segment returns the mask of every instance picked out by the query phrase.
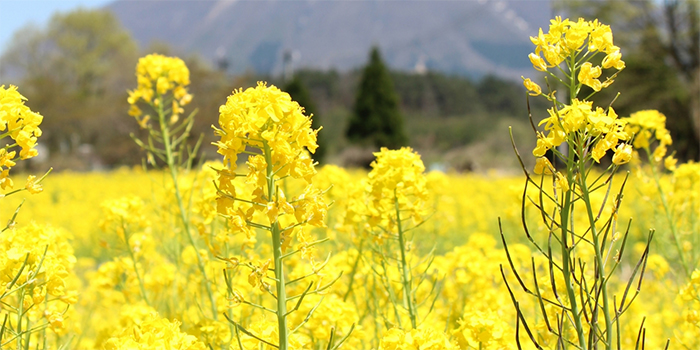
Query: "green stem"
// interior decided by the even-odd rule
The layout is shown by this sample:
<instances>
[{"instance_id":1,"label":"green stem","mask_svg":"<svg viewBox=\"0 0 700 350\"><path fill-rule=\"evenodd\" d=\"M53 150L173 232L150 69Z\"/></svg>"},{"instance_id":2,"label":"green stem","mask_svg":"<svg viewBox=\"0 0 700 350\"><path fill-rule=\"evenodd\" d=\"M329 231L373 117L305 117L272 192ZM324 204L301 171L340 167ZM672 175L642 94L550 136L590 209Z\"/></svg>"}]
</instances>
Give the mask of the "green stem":
<instances>
[{"instance_id":1,"label":"green stem","mask_svg":"<svg viewBox=\"0 0 700 350\"><path fill-rule=\"evenodd\" d=\"M279 350L288 350L288 344L287 306L286 303L287 300L283 261L282 242L281 232L278 221L274 221L271 225L271 232L273 249L274 263L274 270L276 281L277 312L278 326L278 342ZM276 199L276 192L271 150L267 142L263 142L263 150L267 166L266 171L267 183L268 191L267 195L270 202Z\"/></svg>"},{"instance_id":2,"label":"green stem","mask_svg":"<svg viewBox=\"0 0 700 350\"><path fill-rule=\"evenodd\" d=\"M191 231L189 223L184 206L178 183L177 164L176 166L171 143L170 131L165 118L165 113L163 109L163 97L159 96L158 112L159 116L159 121L164 147L166 154L166 160L174 186L175 194L178 204L178 208L185 232L189 242L195 250L195 255L197 259L198 267L203 278L205 287L210 301L214 320L218 320L218 313L216 304L206 271L205 266L203 262Z\"/></svg>"},{"instance_id":3,"label":"green stem","mask_svg":"<svg viewBox=\"0 0 700 350\"><path fill-rule=\"evenodd\" d=\"M353 289L354 280L362 254L364 240L360 240L360 242L358 250L358 254L353 265L350 275L350 279L347 290L343 297L343 301L346 301Z\"/></svg>"},{"instance_id":4,"label":"green stem","mask_svg":"<svg viewBox=\"0 0 700 350\"><path fill-rule=\"evenodd\" d=\"M569 235L568 229L569 223L569 218L572 211L573 204L571 199L572 195L572 191L570 187L566 191L560 217L561 226L562 258L562 271L568 298L571 304L571 310L575 328L578 338L580 349L587 349L586 344L586 339L577 303L576 295L572 281L572 274L570 264L570 249L567 243ZM574 157L575 157L574 150L571 143L569 143L569 153L567 161L567 179L569 186L573 183Z\"/></svg>"},{"instance_id":5,"label":"green stem","mask_svg":"<svg viewBox=\"0 0 700 350\"><path fill-rule=\"evenodd\" d=\"M19 292L18 300L19 302L19 309L17 315L17 328L16 332L17 340L17 350L22 350L22 320L24 312L23 305L24 304L25 286L22 286Z\"/></svg>"},{"instance_id":6,"label":"green stem","mask_svg":"<svg viewBox=\"0 0 700 350\"><path fill-rule=\"evenodd\" d=\"M410 272L410 266L407 261L405 250L405 240L401 222L398 198L397 199L396 190L394 190L394 199L396 214L399 244L400 246L401 260L402 280L404 295L404 304L407 308L410 316L411 324L413 329L417 329L417 312L415 303L413 298L412 285L412 278Z\"/></svg>"},{"instance_id":7,"label":"green stem","mask_svg":"<svg viewBox=\"0 0 700 350\"><path fill-rule=\"evenodd\" d=\"M141 275L137 267L136 259L132 249L129 243L129 236L126 229L125 225L122 221L122 227L124 231L124 238L132 263L139 285L142 296L143 299L148 306L152 306L151 305L148 298L146 292Z\"/></svg>"},{"instance_id":8,"label":"green stem","mask_svg":"<svg viewBox=\"0 0 700 350\"><path fill-rule=\"evenodd\" d=\"M587 184L587 179L584 167L585 165L583 161L579 161L579 171L581 175L581 186L582 197L585 204L589 222L590 230L593 240L595 252L595 257L598 269L597 273L600 283L600 287L602 291L603 305L603 309L606 325L606 336L605 345L607 350L612 349L613 331L613 319L611 315L607 287L607 280L605 277L605 268L603 258L603 250L598 235L597 228ZM592 332L597 333L596 329L598 325L592 324Z\"/></svg>"},{"instance_id":9,"label":"green stem","mask_svg":"<svg viewBox=\"0 0 700 350\"><path fill-rule=\"evenodd\" d=\"M569 92L570 93L569 98L570 104L577 96L576 71L576 55L571 55L571 59L569 63L569 70L570 74L569 79L570 79Z\"/></svg>"},{"instance_id":10,"label":"green stem","mask_svg":"<svg viewBox=\"0 0 700 350\"><path fill-rule=\"evenodd\" d=\"M570 250L568 242L569 234L569 220L573 210L572 193L573 189L567 188L564 198L564 204L562 207L560 220L561 224L562 260L562 271L568 298L571 304L571 310L575 328L577 334L579 345L581 349L586 349L586 339L580 313L578 308L575 290L573 285L572 278ZM569 69L569 104L577 97L576 70L576 55L571 55L571 59L568 63ZM567 186L571 186L574 182L575 153L574 142L570 140L567 143L568 153L566 170L567 172Z\"/></svg>"}]
</instances>

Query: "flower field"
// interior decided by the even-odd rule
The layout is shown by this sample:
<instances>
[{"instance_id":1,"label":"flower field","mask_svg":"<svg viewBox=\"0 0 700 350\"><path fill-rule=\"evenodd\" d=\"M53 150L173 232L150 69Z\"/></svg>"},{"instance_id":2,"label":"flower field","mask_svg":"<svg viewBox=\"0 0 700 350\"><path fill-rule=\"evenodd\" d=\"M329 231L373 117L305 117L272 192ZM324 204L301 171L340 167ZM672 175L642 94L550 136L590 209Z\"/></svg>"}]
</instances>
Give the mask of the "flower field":
<instances>
[{"instance_id":1,"label":"flower field","mask_svg":"<svg viewBox=\"0 0 700 350\"><path fill-rule=\"evenodd\" d=\"M553 105L545 119L534 115L538 143L534 151L515 148L514 157L536 157L535 169L524 167L519 175L427 172L419 154L408 148L378 151L369 171L314 163L317 130L311 130L309 117L286 93L264 83L236 91L222 104L217 126L219 161L198 163L198 144L189 137L193 114L184 114L190 100L188 69L180 59L152 54L141 59L137 67L138 87L129 93L130 114L149 135L136 141L143 149L149 168L120 169L103 173L52 173L40 178L9 173L14 164L34 156L42 116L26 107L16 88L0 88L0 115L4 136L14 140L0 152L1 177L0 222L7 224L0 234L0 279L5 287L0 294L0 349L533 349L585 349L700 348L700 241L700 163L676 164L662 113L644 110L629 116L617 116L613 108L594 106L581 91L584 86L595 92L608 87L624 66L609 27L594 21L554 19L548 32L532 38L537 48L530 58L535 68L560 82L571 96L564 102L529 79L522 78L532 98L547 98ZM590 61L597 53L603 55L600 67ZM550 72L563 64L563 75ZM602 70L611 71L601 83Z\"/></svg>"}]
</instances>

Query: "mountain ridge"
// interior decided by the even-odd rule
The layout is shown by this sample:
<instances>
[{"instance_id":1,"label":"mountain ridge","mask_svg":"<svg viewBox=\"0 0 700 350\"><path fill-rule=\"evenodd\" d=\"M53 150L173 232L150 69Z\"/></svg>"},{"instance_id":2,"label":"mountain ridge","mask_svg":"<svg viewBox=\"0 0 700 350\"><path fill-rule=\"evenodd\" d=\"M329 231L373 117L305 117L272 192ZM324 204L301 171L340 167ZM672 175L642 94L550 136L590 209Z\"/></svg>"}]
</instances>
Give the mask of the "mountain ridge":
<instances>
[{"instance_id":1,"label":"mountain ridge","mask_svg":"<svg viewBox=\"0 0 700 350\"><path fill-rule=\"evenodd\" d=\"M266 74L281 74L284 68L283 56L285 52L292 53L294 68L304 68L350 70L363 65L370 46L379 45L386 61L393 69L421 71L427 69L472 76L491 74L513 79L532 71L526 54L533 49L528 37L535 34L538 28L547 24L550 1L450 1L372 0L364 1L272 0L256 1L234 0L204 1L146 1L118 0L107 5L143 48L153 41L163 41L186 53L196 52L212 62L223 59L227 61L230 73L239 73L249 70Z\"/></svg>"}]
</instances>

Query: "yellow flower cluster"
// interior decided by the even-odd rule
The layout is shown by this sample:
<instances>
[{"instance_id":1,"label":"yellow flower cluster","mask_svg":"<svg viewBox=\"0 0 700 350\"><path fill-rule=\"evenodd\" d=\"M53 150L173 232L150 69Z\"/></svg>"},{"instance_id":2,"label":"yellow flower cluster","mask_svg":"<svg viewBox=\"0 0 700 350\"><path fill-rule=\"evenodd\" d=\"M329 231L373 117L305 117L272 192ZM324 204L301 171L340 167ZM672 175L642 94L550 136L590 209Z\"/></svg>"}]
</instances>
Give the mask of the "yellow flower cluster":
<instances>
[{"instance_id":1,"label":"yellow flower cluster","mask_svg":"<svg viewBox=\"0 0 700 350\"><path fill-rule=\"evenodd\" d=\"M312 130L310 117L305 116L301 107L286 93L273 86L260 83L254 88L235 91L220 109L219 126L214 132L222 139L214 143L224 158L225 169L219 171L217 206L218 212L228 218L233 232L244 232L253 241L254 233L249 223L253 221L256 212L262 214L271 225L277 221L286 236L301 234L301 227L307 224L319 227L324 226L327 207L320 191L310 186L312 177L316 174L315 166L307 151L314 152L317 147L316 138L318 130ZM257 148L262 153L250 155L247 162L249 170L245 182L253 187L242 194L235 184L238 154L246 152L246 147ZM308 184L300 194L288 200L282 188L277 189L274 182L287 177L304 180ZM276 198L268 198L268 192L272 188ZM286 239L285 246L290 244L292 240Z\"/></svg>"},{"instance_id":2,"label":"yellow flower cluster","mask_svg":"<svg viewBox=\"0 0 700 350\"><path fill-rule=\"evenodd\" d=\"M460 326L455 332L460 344L464 347L480 348L484 349L487 348L503 346L508 343L513 336L511 326L508 321L504 320L502 316L490 310L488 311L473 311L467 312L459 322Z\"/></svg>"},{"instance_id":3,"label":"yellow flower cluster","mask_svg":"<svg viewBox=\"0 0 700 350\"><path fill-rule=\"evenodd\" d=\"M391 232L395 232L398 221L398 212L405 216L401 219L413 218L414 223L419 223L425 215L426 209L424 208L428 193L426 185L427 181L424 173L425 168L419 154L415 153L411 148L404 147L398 150L389 150L383 147L380 152L375 153L376 160L371 163L372 170L368 175L368 181L366 191L368 195L367 211L370 225L383 227Z\"/></svg>"},{"instance_id":4,"label":"yellow flower cluster","mask_svg":"<svg viewBox=\"0 0 700 350\"><path fill-rule=\"evenodd\" d=\"M43 134L39 126L44 118L41 115L33 111L23 103L27 100L17 91L17 87L12 85L7 89L3 84L0 88L0 130L4 133L0 134L0 138L10 137L16 143L0 148L0 185L3 189L12 187L12 181L8 178L10 169L16 165L15 159L16 155L16 151L11 151L11 149L17 146L21 147L20 154L20 159L26 159L34 157L39 153L35 148L38 136L39 137Z\"/></svg>"},{"instance_id":5,"label":"yellow flower cluster","mask_svg":"<svg viewBox=\"0 0 700 350\"><path fill-rule=\"evenodd\" d=\"M123 328L122 332L117 336L110 338L105 345L105 350L148 350L155 349L202 350L206 349L205 345L194 336L185 333L180 330L180 322L161 318L156 311L146 306L140 305L128 307L123 311L121 321Z\"/></svg>"},{"instance_id":6,"label":"yellow flower cluster","mask_svg":"<svg viewBox=\"0 0 700 350\"><path fill-rule=\"evenodd\" d=\"M305 148L313 153L318 146L316 142L318 130L312 130L310 117L304 116L303 109L286 93L273 86L268 87L265 83L260 82L255 88L235 91L220 109L219 128L215 128L215 133L222 139L214 144L219 147L218 152L224 156L224 163L230 170L236 170L237 155L245 150L246 145L260 149L268 147L272 150L272 169L281 177L289 174L296 178L308 179L315 174L310 158L304 152ZM255 160L249 162L258 166L268 166L263 160ZM263 185L264 177L255 179Z\"/></svg>"},{"instance_id":7,"label":"yellow flower cluster","mask_svg":"<svg viewBox=\"0 0 700 350\"><path fill-rule=\"evenodd\" d=\"M183 112L182 107L190 103L192 98L185 87L190 84L189 72L188 68L180 58L174 57L169 57L157 54L151 54L139 59L136 69L137 82L138 84L137 89L129 92L128 102L131 106L128 114L134 117L142 128L147 128L150 118L150 114L142 117L143 113L137 104L141 100L156 108L161 108L170 107L172 115L171 119L171 123L176 122L179 114ZM157 105L160 97L164 96L172 90L172 101L171 106L161 106Z\"/></svg>"},{"instance_id":8,"label":"yellow flower cluster","mask_svg":"<svg viewBox=\"0 0 700 350\"><path fill-rule=\"evenodd\" d=\"M456 350L460 348L453 342L442 332L429 327L421 327L421 328L404 331L398 328L392 328L385 332L381 340L379 350L399 350L410 349L433 350Z\"/></svg>"},{"instance_id":9,"label":"yellow flower cluster","mask_svg":"<svg viewBox=\"0 0 700 350\"><path fill-rule=\"evenodd\" d=\"M631 159L632 147L626 144L619 144L619 141L627 140L629 136L624 130L625 120L619 118L611 107L606 111L599 107L593 108L592 102L574 99L571 104L560 109L552 108L548 110L550 116L542 120L538 125L543 125L548 134L539 133L537 143L533 153L536 157L543 157L547 151L562 144L566 141L579 142L589 137L596 142L590 150L590 155L597 163L605 155L608 150L614 149L613 162L618 165L626 163Z\"/></svg>"},{"instance_id":10,"label":"yellow flower cluster","mask_svg":"<svg viewBox=\"0 0 700 350\"><path fill-rule=\"evenodd\" d=\"M101 204L103 215L99 225L101 229L107 232L114 230L124 240L125 231L129 229L141 229L149 224L144 212L144 203L142 199L134 195L128 196L116 199L108 199Z\"/></svg>"},{"instance_id":11,"label":"yellow flower cluster","mask_svg":"<svg viewBox=\"0 0 700 350\"><path fill-rule=\"evenodd\" d=\"M76 260L71 246L68 241L71 237L67 232L50 227L32 224L21 228L13 228L0 234L0 285L4 286L4 290L0 295L0 299L5 306L23 304L24 310L31 310L30 317L34 323L45 317L52 329L57 332L63 331L65 326L63 316L67 306L77 302L77 292L69 287L69 282ZM3 307L0 311L10 310ZM54 307L58 303L63 307Z\"/></svg>"},{"instance_id":12,"label":"yellow flower cluster","mask_svg":"<svg viewBox=\"0 0 700 350\"><path fill-rule=\"evenodd\" d=\"M654 141L658 141L658 144L651 155L656 163L662 162L667 153L667 146L672 145L672 139L670 134L666 127L666 117L661 113L656 110L643 110L631 114L629 118L625 119L627 123L625 129L626 132L634 138L633 146L638 149L643 149L649 151L651 146ZM670 170L675 170L676 161L672 156L668 156L665 162L666 167Z\"/></svg>"},{"instance_id":13,"label":"yellow flower cluster","mask_svg":"<svg viewBox=\"0 0 700 350\"><path fill-rule=\"evenodd\" d=\"M160 188L150 189L151 179L163 176L157 172L146 174L139 170L121 170L110 173L59 173L46 179L46 194L26 203L19 215L55 223L76 234L76 255L101 258L80 258L75 269L78 276L90 284L80 291L80 303L70 308L74 314L61 316L68 332L81 331L81 343L71 347L77 349L102 349L108 339L121 333L126 326L120 324L119 314L140 300L140 292L132 261L122 249L104 249L94 237L108 238L98 227L103 214L97 209L105 198L84 191L84 186L101 186L108 197L119 198L131 192L145 198L156 197L157 206L148 202L140 209L153 227L151 242L142 244L136 258L149 297L161 317L182 322L180 329L217 349L232 339L229 325L221 315L218 324L202 316L202 291L197 281L196 252L188 246L177 256L172 215L166 216L177 204ZM430 220L413 231L417 236L430 237L430 243L414 244L413 254L438 246L431 268L444 281L433 310L422 324L446 331L462 349L472 349L481 338L484 349L514 349L515 315L509 295L500 277L499 264L507 264L504 251L491 233L498 232L497 215L502 215L503 231L512 232L521 220L518 201L522 194L522 181L516 177L487 174L429 174L427 208L438 208ZM290 328L298 326L323 296L323 301L310 318L292 337L290 348L297 342L301 348L326 348L330 326L336 326L336 337L347 334L348 325L359 322L341 349L377 349L385 328L382 313L390 319L394 308L372 268L381 269L365 258L358 259L358 253L346 235L329 224L337 247L324 271L322 286L342 272L343 276L321 295L307 295L298 311L289 315ZM695 310L700 314L700 306L692 300L674 300L677 290L687 283L668 277L645 277L637 309L630 310L625 316L647 317L647 332L648 345L655 345L673 335L673 331ZM212 259L207 265L214 281L219 309L228 312L256 335L276 344L276 321L261 311L253 314L247 306L227 309L226 286L221 275L222 266ZM625 192L625 200L630 206L621 208L620 217L636 217L629 239L638 242L644 229L656 226L661 233L663 224L648 203L657 194L647 190ZM319 170L319 177L327 170L326 180L343 179L329 192L335 192L336 203L348 203L358 197L364 203L364 185L359 193L349 189L368 175L364 172L332 167ZM679 211L691 195L700 194L700 165L680 165L674 174L675 184L668 187L676 193ZM210 195L200 189L210 187L216 173L208 168L182 180L194 184L183 193L195 203ZM248 283L248 270L232 281L246 302L255 302L266 294ZM517 268L529 268L532 252L526 245L508 243ZM227 231L221 218L205 225L207 235ZM302 261L289 275L290 280L309 274L308 263ZM536 261L541 289L550 281L540 257ZM242 333L243 349L259 346L260 342ZM698 339L697 327L677 331L685 337ZM539 318L533 329L540 337L545 335L546 325ZM523 298L523 313L533 312L539 306ZM585 213L578 211L574 213L575 226L585 225ZM339 220L341 206L335 205L326 220ZM429 279L419 286L419 300L430 291ZM627 186L643 189L644 185L637 177L630 177ZM532 226L532 235L547 237L547 228ZM308 284L294 282L292 295L299 295ZM289 192L303 189L304 181L290 183ZM392 287L399 294L398 276L392 268ZM270 256L261 243L255 250L259 256ZM236 185L239 192L254 186L239 181ZM623 348L634 347L635 339L623 340ZM686 215L688 233L694 232L690 215ZM20 197L2 200L12 207ZM356 262L357 266L351 287L349 277ZM537 211L527 210L528 219L536 218ZM332 248L321 245L318 249L325 255ZM611 279L610 283L624 290L619 280ZM662 181L671 183L671 174L665 174ZM426 310L433 301L430 297L421 310ZM234 329L232 349L238 348ZM555 274L558 289L562 275ZM499 316L504 323L488 321ZM366 242L362 254L371 252ZM667 244L659 244L658 251L663 252ZM415 271L422 271L424 265L415 265ZM60 211L67 206L74 208L70 212ZM553 325L556 313L548 314ZM380 323L371 316L379 312ZM648 267L646 276L655 276ZM669 260L673 272L677 265ZM695 195L694 208L700 203ZM267 258L257 258L263 265ZM556 338L548 345L555 347ZM629 327L639 327L639 321Z\"/></svg>"},{"instance_id":14,"label":"yellow flower cluster","mask_svg":"<svg viewBox=\"0 0 700 350\"><path fill-rule=\"evenodd\" d=\"M601 65L605 69L614 68L621 71L625 66L621 58L620 48L614 45L612 32L609 26L598 22L598 20L586 21L580 17L577 22L557 17L551 21L548 34L544 34L541 28L537 37L531 37L531 41L536 45L536 50L528 56L535 69L542 71L546 71L550 68L556 67L569 58L577 56L586 49L585 56L602 52L606 54ZM578 78L579 82L590 87L595 91L599 91L612 83L612 78L602 82L598 79L602 73L601 66L593 66L591 62L586 61L574 69L579 70ZM526 81L526 86L531 91L537 93L537 88Z\"/></svg>"}]
</instances>

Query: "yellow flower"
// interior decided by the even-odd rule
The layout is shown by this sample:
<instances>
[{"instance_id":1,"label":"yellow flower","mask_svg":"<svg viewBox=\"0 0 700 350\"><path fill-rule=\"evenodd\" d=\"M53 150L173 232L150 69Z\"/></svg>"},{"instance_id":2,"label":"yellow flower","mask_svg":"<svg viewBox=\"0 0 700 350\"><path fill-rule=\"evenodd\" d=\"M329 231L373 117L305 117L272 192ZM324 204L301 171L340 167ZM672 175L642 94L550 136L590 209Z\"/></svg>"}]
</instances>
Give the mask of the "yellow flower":
<instances>
[{"instance_id":1,"label":"yellow flower","mask_svg":"<svg viewBox=\"0 0 700 350\"><path fill-rule=\"evenodd\" d=\"M275 170L283 176L291 172L292 163L305 148L312 153L317 149L316 138L317 130L311 130L311 119L303 114L303 109L286 93L273 86L268 87L265 83L260 82L255 88L249 88L244 91L238 90L228 97L226 104L220 107L219 128L215 128L216 135L220 136L221 140L213 144L219 148L218 152L224 156L224 164L232 170L236 168L235 162L238 154L244 151L247 146L263 149L265 143L271 148Z\"/></svg>"},{"instance_id":2,"label":"yellow flower","mask_svg":"<svg viewBox=\"0 0 700 350\"><path fill-rule=\"evenodd\" d=\"M529 56L531 63L532 63L534 68L539 71L545 71L547 70L547 66L544 60L540 56L533 53L532 52Z\"/></svg>"},{"instance_id":3,"label":"yellow flower","mask_svg":"<svg viewBox=\"0 0 700 350\"><path fill-rule=\"evenodd\" d=\"M220 108L219 127L214 127L216 135L220 136L220 141L214 143L218 148L218 153L224 156L224 169L219 170L217 206L217 211L228 220L232 233L243 232L251 243L255 241L255 232L250 226L258 212L270 226L279 224L284 240L283 250L292 244L292 236L305 245L304 225L324 227L328 206L323 198L323 192L309 185L316 173L315 164L308 153L317 149L316 139L318 130L312 130L310 117L303 114L303 109L286 93L273 86L268 86L264 83L258 83L257 87L235 91ZM247 163L249 169L245 183L251 186L243 190L238 190L234 184L237 157L248 147L257 148L261 153L249 156ZM287 177L304 180L308 185L288 202L284 191L280 190L276 182ZM270 182L275 182L275 198L268 198ZM302 248L302 256L308 252Z\"/></svg>"},{"instance_id":4,"label":"yellow flower","mask_svg":"<svg viewBox=\"0 0 700 350\"><path fill-rule=\"evenodd\" d=\"M590 34L588 49L591 52L599 51L608 52L613 46L613 36L611 31L610 26L599 23L597 19L590 23L593 28Z\"/></svg>"},{"instance_id":5,"label":"yellow flower","mask_svg":"<svg viewBox=\"0 0 700 350\"><path fill-rule=\"evenodd\" d=\"M122 319L121 324L126 325L117 335L107 340L104 349L111 350L171 349L192 350L206 350L205 345L193 336L181 331L179 321L170 321L159 316L157 312L149 307L141 305L135 305L125 310L122 314Z\"/></svg>"},{"instance_id":6,"label":"yellow flower","mask_svg":"<svg viewBox=\"0 0 700 350\"><path fill-rule=\"evenodd\" d=\"M667 170L671 171L675 171L676 169L676 165L678 160L672 155L669 156L664 159L664 166Z\"/></svg>"},{"instance_id":7,"label":"yellow flower","mask_svg":"<svg viewBox=\"0 0 700 350\"><path fill-rule=\"evenodd\" d=\"M568 51L573 52L578 50L583 45L587 38L592 28L591 22L586 21L582 18L579 18L577 22L570 22L570 25L568 29L565 33L565 44Z\"/></svg>"},{"instance_id":8,"label":"yellow flower","mask_svg":"<svg viewBox=\"0 0 700 350\"><path fill-rule=\"evenodd\" d=\"M379 350L394 350L415 349L438 350L456 350L460 348L446 336L442 331L438 331L428 326L422 326L419 328L406 331L396 328L389 329L384 333L380 342Z\"/></svg>"},{"instance_id":9,"label":"yellow flower","mask_svg":"<svg viewBox=\"0 0 700 350\"><path fill-rule=\"evenodd\" d=\"M556 16L555 18L550 20L550 23L548 35L548 40L553 44L558 44L561 38L571 23L569 19L564 19L560 16Z\"/></svg>"},{"instance_id":10,"label":"yellow flower","mask_svg":"<svg viewBox=\"0 0 700 350\"><path fill-rule=\"evenodd\" d=\"M567 178L559 172L556 172L555 177L556 175L556 184L558 189L563 192L568 191L570 188L569 183Z\"/></svg>"},{"instance_id":11,"label":"yellow flower","mask_svg":"<svg viewBox=\"0 0 700 350\"><path fill-rule=\"evenodd\" d=\"M583 51L586 55L601 52L606 54L603 63L603 69L614 68L620 70L624 68L624 63L621 59L620 49L613 44L613 35L609 26L599 23L598 20L588 21L580 18L575 22L557 17L550 22L549 32L545 34L540 27L538 36L529 38L536 47L534 53L530 53L529 57L534 68L540 71L545 71L549 68L558 66L569 57L576 56ZM590 86L596 91L608 86L612 83L612 78L601 83L597 78L601 75L601 67L594 67L587 61L581 68L579 75L579 81L584 84Z\"/></svg>"},{"instance_id":12,"label":"yellow flower","mask_svg":"<svg viewBox=\"0 0 700 350\"><path fill-rule=\"evenodd\" d=\"M539 133L538 132L538 137L537 144L533 151L534 156L539 158L544 156L548 150L555 146L550 138L546 138L543 134Z\"/></svg>"},{"instance_id":13,"label":"yellow flower","mask_svg":"<svg viewBox=\"0 0 700 350\"><path fill-rule=\"evenodd\" d=\"M621 144L616 148L612 159L613 163L617 165L621 165L626 163L630 161L632 154L633 149L631 145L627 144Z\"/></svg>"},{"instance_id":14,"label":"yellow flower","mask_svg":"<svg viewBox=\"0 0 700 350\"><path fill-rule=\"evenodd\" d=\"M634 140L633 144L635 148L649 148L652 141L652 137L659 141L659 146L664 146L672 144L672 140L669 132L666 128L666 117L661 113L655 110L644 110L633 113L629 118L626 118L626 125L625 129L628 134L634 135Z\"/></svg>"},{"instance_id":15,"label":"yellow flower","mask_svg":"<svg viewBox=\"0 0 700 350\"><path fill-rule=\"evenodd\" d=\"M183 61L176 57L168 57L157 54L151 54L139 59L136 69L137 81L138 85L136 90L130 91L128 100L129 104L134 105L141 100L147 103L154 103L153 96L163 96L172 90L174 99L173 104L186 105L192 97L187 93L186 86L190 84L189 71L187 67ZM138 110L132 108L129 114L135 117L139 115Z\"/></svg>"},{"instance_id":16,"label":"yellow flower","mask_svg":"<svg viewBox=\"0 0 700 350\"><path fill-rule=\"evenodd\" d=\"M405 218L412 217L416 223L423 218L424 205L428 195L426 185L425 168L419 155L410 148L404 147L398 150L389 150L383 147L380 152L375 153L376 159L371 165L373 169L368 175L368 184L367 189L369 200L370 223L382 223L389 231L394 232L397 223L396 206L398 201L399 210L406 215Z\"/></svg>"},{"instance_id":17,"label":"yellow flower","mask_svg":"<svg viewBox=\"0 0 700 350\"><path fill-rule=\"evenodd\" d=\"M559 65L565 59L567 55L562 52L562 47L558 45L550 45L543 48L542 51L547 62L549 63L549 67L554 67Z\"/></svg>"},{"instance_id":18,"label":"yellow flower","mask_svg":"<svg viewBox=\"0 0 700 350\"><path fill-rule=\"evenodd\" d=\"M526 88L531 96L537 96L541 94L542 92L541 87L537 84L532 81L528 77L527 79L521 76L522 79L524 80L523 83Z\"/></svg>"},{"instance_id":19,"label":"yellow flower","mask_svg":"<svg viewBox=\"0 0 700 350\"><path fill-rule=\"evenodd\" d=\"M602 67L606 69L613 68L613 67L619 70L621 70L625 68L625 62L621 60L622 55L621 54L619 50L616 50L606 55L602 62Z\"/></svg>"},{"instance_id":20,"label":"yellow flower","mask_svg":"<svg viewBox=\"0 0 700 350\"><path fill-rule=\"evenodd\" d=\"M602 73L601 67L597 66L594 68L590 62L585 62L581 67L579 73L578 78L581 83L590 87L595 91L600 91L602 88L602 83L597 79Z\"/></svg>"},{"instance_id":21,"label":"yellow flower","mask_svg":"<svg viewBox=\"0 0 700 350\"><path fill-rule=\"evenodd\" d=\"M552 175L553 173L552 171L553 167L549 160L545 157L540 157L536 159L536 164L534 169L534 173L537 174L541 174Z\"/></svg>"},{"instance_id":22,"label":"yellow flower","mask_svg":"<svg viewBox=\"0 0 700 350\"><path fill-rule=\"evenodd\" d=\"M23 102L27 99L19 93L16 86L11 86L7 89L2 84L0 87L0 131L7 131L16 144L21 147L20 158L25 159L35 157L38 153L34 147L36 146L37 138L41 136L42 132L39 126L44 119L41 115L30 110ZM13 152L4 154L5 158L10 154L16 154ZM5 147L6 152L10 147Z\"/></svg>"},{"instance_id":23,"label":"yellow flower","mask_svg":"<svg viewBox=\"0 0 700 350\"><path fill-rule=\"evenodd\" d=\"M27 191L33 194L37 194L43 191L43 189L41 185L35 182L37 177L33 175L29 175L25 187Z\"/></svg>"}]
</instances>

